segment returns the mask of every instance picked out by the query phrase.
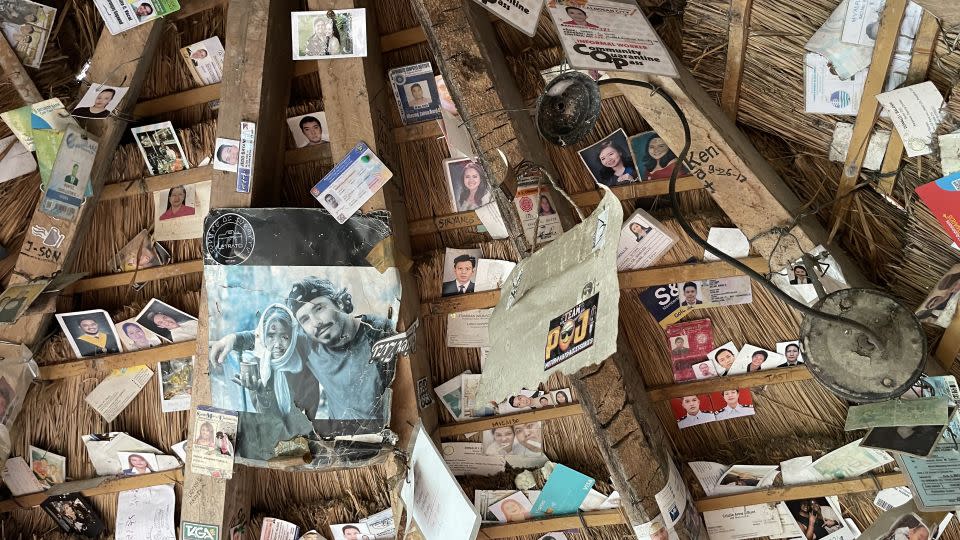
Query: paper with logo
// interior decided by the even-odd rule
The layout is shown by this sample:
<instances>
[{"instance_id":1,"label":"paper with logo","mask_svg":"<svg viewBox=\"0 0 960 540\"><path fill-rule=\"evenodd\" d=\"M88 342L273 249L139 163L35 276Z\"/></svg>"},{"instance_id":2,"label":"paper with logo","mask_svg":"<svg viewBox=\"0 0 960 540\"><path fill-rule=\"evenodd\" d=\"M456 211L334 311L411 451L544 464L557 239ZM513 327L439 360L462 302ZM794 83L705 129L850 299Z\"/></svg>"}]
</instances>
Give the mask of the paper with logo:
<instances>
[{"instance_id":1,"label":"paper with logo","mask_svg":"<svg viewBox=\"0 0 960 540\"><path fill-rule=\"evenodd\" d=\"M808 52L805 56L805 113L829 114L850 116L857 114L866 74L862 71L847 80L842 79L831 71L829 61L818 53Z\"/></svg>"},{"instance_id":2,"label":"paper with logo","mask_svg":"<svg viewBox=\"0 0 960 540\"><path fill-rule=\"evenodd\" d=\"M451 472L456 476L474 475L487 476L498 474L504 470L506 463L506 457L498 455L485 455L482 443L464 442L452 442L450 443L442 443L443 458Z\"/></svg>"},{"instance_id":3,"label":"paper with logo","mask_svg":"<svg viewBox=\"0 0 960 540\"><path fill-rule=\"evenodd\" d=\"M175 517L176 501L173 485L169 484L123 491L118 496L117 516L115 522L115 540L176 540Z\"/></svg>"},{"instance_id":4,"label":"paper with logo","mask_svg":"<svg viewBox=\"0 0 960 540\"><path fill-rule=\"evenodd\" d=\"M225 53L223 46L218 36L214 36L180 49L180 55L184 60L194 80L201 85L209 85L221 82L223 73L223 65Z\"/></svg>"},{"instance_id":5,"label":"paper with logo","mask_svg":"<svg viewBox=\"0 0 960 540\"><path fill-rule=\"evenodd\" d=\"M531 517L566 515L576 513L581 504L587 496L595 483L594 479L562 464L557 464L550 475L531 511Z\"/></svg>"},{"instance_id":6,"label":"paper with logo","mask_svg":"<svg viewBox=\"0 0 960 540\"><path fill-rule=\"evenodd\" d=\"M960 171L939 179L916 187L916 193L938 221L943 229L954 242L960 243Z\"/></svg>"},{"instance_id":7,"label":"paper with logo","mask_svg":"<svg viewBox=\"0 0 960 540\"><path fill-rule=\"evenodd\" d=\"M394 521L392 508L389 508L360 520L360 523L366 525L373 538L385 540L392 540L396 535L396 526Z\"/></svg>"},{"instance_id":8,"label":"paper with logo","mask_svg":"<svg viewBox=\"0 0 960 540\"><path fill-rule=\"evenodd\" d=\"M326 176L311 189L311 195L334 216L338 223L343 224L394 175L364 142L359 142Z\"/></svg>"},{"instance_id":9,"label":"paper with logo","mask_svg":"<svg viewBox=\"0 0 960 540\"><path fill-rule=\"evenodd\" d=\"M479 532L480 516L464 493L459 483L446 465L440 453L422 426L417 425L408 463L407 482L402 483L400 496L409 516L417 525L426 539L463 540L473 540Z\"/></svg>"},{"instance_id":10,"label":"paper with logo","mask_svg":"<svg viewBox=\"0 0 960 540\"><path fill-rule=\"evenodd\" d=\"M663 517L667 527L673 527L680 519L683 514L687 504L688 493L687 488L678 470L669 456L665 456L668 470L668 477L667 484L655 495L655 499Z\"/></svg>"},{"instance_id":11,"label":"paper with logo","mask_svg":"<svg viewBox=\"0 0 960 540\"><path fill-rule=\"evenodd\" d=\"M622 271L640 269L653 265L672 247L677 240L676 235L642 209L638 209L624 221L619 240L617 256L617 270Z\"/></svg>"},{"instance_id":12,"label":"paper with logo","mask_svg":"<svg viewBox=\"0 0 960 540\"><path fill-rule=\"evenodd\" d=\"M275 518L269 517L264 519L261 528L260 540L297 540L299 533L299 527L292 523Z\"/></svg>"},{"instance_id":13,"label":"paper with logo","mask_svg":"<svg viewBox=\"0 0 960 540\"><path fill-rule=\"evenodd\" d=\"M518 184L513 206L517 209L526 240L533 245L541 245L549 242L560 236L564 232L559 218L555 211L544 211L541 206L545 200L551 209L555 207L548 191L542 185L538 185L536 181L526 183L522 181Z\"/></svg>"},{"instance_id":14,"label":"paper with logo","mask_svg":"<svg viewBox=\"0 0 960 540\"><path fill-rule=\"evenodd\" d=\"M176 0L94 0L94 4L103 18L107 28L112 35L116 35L157 18L164 16L179 10L181 5Z\"/></svg>"},{"instance_id":15,"label":"paper with logo","mask_svg":"<svg viewBox=\"0 0 960 540\"><path fill-rule=\"evenodd\" d=\"M644 306L659 324L664 329L678 322L689 312L691 308L681 306L681 290L679 284L666 284L646 288L640 294L640 299Z\"/></svg>"},{"instance_id":16,"label":"paper with logo","mask_svg":"<svg viewBox=\"0 0 960 540\"><path fill-rule=\"evenodd\" d=\"M447 323L446 346L456 348L475 348L489 346L489 324L493 309L476 309L461 312L448 314Z\"/></svg>"},{"instance_id":17,"label":"paper with logo","mask_svg":"<svg viewBox=\"0 0 960 540\"><path fill-rule=\"evenodd\" d=\"M927 510L953 510L960 504L960 453L955 447L939 449L933 452L930 456L923 458L914 457L904 453L897 453L896 458L899 465L908 478L909 484L913 489L914 501L919 508Z\"/></svg>"},{"instance_id":18,"label":"paper with logo","mask_svg":"<svg viewBox=\"0 0 960 540\"><path fill-rule=\"evenodd\" d=\"M406 125L441 119L440 96L437 87L431 62L424 62L392 69L388 73L402 122Z\"/></svg>"},{"instance_id":19,"label":"paper with logo","mask_svg":"<svg viewBox=\"0 0 960 540\"><path fill-rule=\"evenodd\" d=\"M745 539L780 535L783 531L776 505L770 504L759 504L757 505L742 506L713 511L704 511L703 516L710 540L741 540Z\"/></svg>"},{"instance_id":20,"label":"paper with logo","mask_svg":"<svg viewBox=\"0 0 960 540\"><path fill-rule=\"evenodd\" d=\"M51 217L72 221L76 219L87 192L92 168L98 147L97 141L79 129L68 127L52 170L49 184L40 205L40 210Z\"/></svg>"},{"instance_id":21,"label":"paper with logo","mask_svg":"<svg viewBox=\"0 0 960 540\"><path fill-rule=\"evenodd\" d=\"M135 397L152 378L153 372L145 366L138 366L130 368L123 368L115 370L99 384L86 396L85 401L108 422L112 422Z\"/></svg>"},{"instance_id":22,"label":"paper with logo","mask_svg":"<svg viewBox=\"0 0 960 540\"><path fill-rule=\"evenodd\" d=\"M198 406L195 412L193 438L191 443L192 455L190 465L192 473L227 479L232 478L234 459L234 443L236 439L238 416L236 412L209 406Z\"/></svg>"},{"instance_id":23,"label":"paper with logo","mask_svg":"<svg viewBox=\"0 0 960 540\"><path fill-rule=\"evenodd\" d=\"M531 37L535 35L544 0L473 0L518 30Z\"/></svg>"},{"instance_id":24,"label":"paper with logo","mask_svg":"<svg viewBox=\"0 0 960 540\"><path fill-rule=\"evenodd\" d=\"M877 95L876 99L890 115L892 123L902 138L907 156L912 157L926 155L932 152L931 141L943 116L942 110L944 103L943 97L932 81L927 81L922 83L900 88Z\"/></svg>"},{"instance_id":25,"label":"paper with logo","mask_svg":"<svg viewBox=\"0 0 960 540\"><path fill-rule=\"evenodd\" d=\"M388 438L391 387L397 363L397 355L371 363L374 344L395 334L401 292L397 268L373 268L365 255L391 233L387 214L354 215L341 226L325 209L226 208L210 210L204 228L204 280L207 288L211 358L201 360L211 362L210 381L214 406L239 412L241 426L237 443L238 463L261 467L277 456L277 444L303 436L313 458L302 468L354 467L382 454L384 437ZM341 439L364 435L366 442Z\"/></svg>"},{"instance_id":26,"label":"paper with logo","mask_svg":"<svg viewBox=\"0 0 960 540\"><path fill-rule=\"evenodd\" d=\"M236 191L240 193L249 193L251 188L254 159L256 125L251 122L240 122L240 133L237 174L236 183Z\"/></svg>"},{"instance_id":27,"label":"paper with logo","mask_svg":"<svg viewBox=\"0 0 960 540\"><path fill-rule=\"evenodd\" d=\"M555 372L572 373L583 367L601 362L616 351L617 321L620 291L616 270L616 255L623 215L619 200L605 187L601 185L605 195L593 214L552 242L517 264L509 276L490 320L489 333L490 351L478 393L478 400L499 402L517 388L536 388Z\"/></svg>"},{"instance_id":28,"label":"paper with logo","mask_svg":"<svg viewBox=\"0 0 960 540\"><path fill-rule=\"evenodd\" d=\"M5 38L19 59L22 65L34 68L39 68L55 19L57 9L28 0L7 0L0 3L0 27Z\"/></svg>"},{"instance_id":29,"label":"paper with logo","mask_svg":"<svg viewBox=\"0 0 960 540\"><path fill-rule=\"evenodd\" d=\"M215 525L195 523L184 521L181 523L182 533L182 540L220 540L219 531L219 526Z\"/></svg>"},{"instance_id":30,"label":"paper with logo","mask_svg":"<svg viewBox=\"0 0 960 540\"><path fill-rule=\"evenodd\" d=\"M833 70L840 79L847 80L870 65L873 47L857 45L842 42L841 37L843 29L844 18L849 4L849 0L843 0L834 10L826 21L808 41L805 46L806 50L820 54L832 65Z\"/></svg>"},{"instance_id":31,"label":"paper with logo","mask_svg":"<svg viewBox=\"0 0 960 540\"><path fill-rule=\"evenodd\" d=\"M891 510L881 513L873 524L863 532L860 538L867 539L921 539L926 538L933 539L941 533L937 528L943 520L946 512L926 510L916 502L916 497L914 500Z\"/></svg>"},{"instance_id":32,"label":"paper with logo","mask_svg":"<svg viewBox=\"0 0 960 540\"><path fill-rule=\"evenodd\" d=\"M878 35L881 15L885 4L885 0L850 0L844 17L841 40L846 43L869 46L874 46ZM901 24L898 41L912 40L918 30L923 9L919 4L911 1L907 5ZM903 45L909 50L909 45Z\"/></svg>"},{"instance_id":33,"label":"paper with logo","mask_svg":"<svg viewBox=\"0 0 960 540\"><path fill-rule=\"evenodd\" d=\"M628 71L678 77L677 71L670 53L663 44L642 11L633 3L624 3L608 0L547 0L547 8L552 18L567 56L572 66L579 69L595 69L607 71L611 76L617 71Z\"/></svg>"},{"instance_id":34,"label":"paper with logo","mask_svg":"<svg viewBox=\"0 0 960 540\"><path fill-rule=\"evenodd\" d=\"M65 131L68 126L80 129L78 123L66 110L62 102L57 97L2 113L0 117L28 150L34 151L33 130Z\"/></svg>"}]
</instances>

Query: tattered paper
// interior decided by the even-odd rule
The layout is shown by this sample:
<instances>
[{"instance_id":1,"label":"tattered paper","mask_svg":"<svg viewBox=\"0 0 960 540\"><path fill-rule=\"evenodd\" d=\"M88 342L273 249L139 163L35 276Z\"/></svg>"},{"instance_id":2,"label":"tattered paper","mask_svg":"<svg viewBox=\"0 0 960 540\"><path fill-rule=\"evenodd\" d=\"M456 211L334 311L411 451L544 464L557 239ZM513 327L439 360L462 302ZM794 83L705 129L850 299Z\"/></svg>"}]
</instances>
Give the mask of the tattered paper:
<instances>
[{"instance_id":1,"label":"tattered paper","mask_svg":"<svg viewBox=\"0 0 960 540\"><path fill-rule=\"evenodd\" d=\"M878 129L871 134L862 165L864 169L876 171L880 170L891 133L889 130ZM837 122L829 151L829 159L835 162L842 163L846 162L853 131L853 124L842 122Z\"/></svg>"},{"instance_id":2,"label":"tattered paper","mask_svg":"<svg viewBox=\"0 0 960 540\"><path fill-rule=\"evenodd\" d=\"M368 252L391 233L386 213L353 216L341 226L323 209L214 209L205 221L204 248L212 366L210 380L213 405L240 412L236 457L240 463L262 466L276 456L276 444L301 436L307 437L313 458L309 468L355 466L377 457L394 436L388 431L392 381L396 367L396 355L375 362L372 357L374 344L395 334L401 292L398 270L390 267L382 273L367 261Z\"/></svg>"},{"instance_id":3,"label":"tattered paper","mask_svg":"<svg viewBox=\"0 0 960 540\"><path fill-rule=\"evenodd\" d=\"M616 258L623 213L619 200L602 185L605 195L591 216L517 265L508 277L499 301L490 319L489 336L491 349L478 393L479 402L500 401L519 387L535 388L556 372L573 373L583 367L599 363L616 351L617 323L620 290L616 270Z\"/></svg>"}]
</instances>

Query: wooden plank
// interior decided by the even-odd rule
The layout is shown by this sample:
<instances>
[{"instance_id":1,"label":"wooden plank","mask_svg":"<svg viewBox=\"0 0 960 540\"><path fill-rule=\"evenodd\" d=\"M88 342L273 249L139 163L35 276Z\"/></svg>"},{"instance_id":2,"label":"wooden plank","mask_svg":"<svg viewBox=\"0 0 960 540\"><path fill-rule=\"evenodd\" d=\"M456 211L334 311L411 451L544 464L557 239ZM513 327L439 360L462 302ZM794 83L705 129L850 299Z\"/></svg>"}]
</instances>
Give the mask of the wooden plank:
<instances>
[{"instance_id":1,"label":"wooden plank","mask_svg":"<svg viewBox=\"0 0 960 540\"><path fill-rule=\"evenodd\" d=\"M579 530L582 526L578 515L569 515L502 524L492 524L482 525L477 538L481 540L513 538L562 530ZM582 513L585 524L590 527L625 524L624 519L619 510L599 510Z\"/></svg>"},{"instance_id":2,"label":"wooden plank","mask_svg":"<svg viewBox=\"0 0 960 540\"><path fill-rule=\"evenodd\" d=\"M388 89L377 35L368 35L368 54L366 58L348 58L317 61L319 77L323 93L332 156L336 162L362 139L387 163L393 162L386 119L391 116L388 108L394 106ZM392 389L390 428L399 435L398 448L407 446L417 421L422 421L425 430L432 433L437 423L437 407L436 402L421 410L418 404L416 389L418 381L431 378L427 347L418 347L412 354L399 357ZM405 206L395 177L362 207L363 211L386 209L390 211L393 230L392 242L387 253L401 267L400 261L407 259L410 249ZM408 271L400 271L402 294L397 329L403 331L420 317L420 302L416 280ZM367 24L369 28L377 28L372 0L308 0L308 8L316 12L331 9L367 8ZM398 466L394 459L390 466Z\"/></svg>"},{"instance_id":3,"label":"wooden plank","mask_svg":"<svg viewBox=\"0 0 960 540\"><path fill-rule=\"evenodd\" d=\"M427 38L421 26L416 26L385 35L380 37L380 45L382 52L387 52L407 47L426 42Z\"/></svg>"},{"instance_id":4,"label":"wooden plank","mask_svg":"<svg viewBox=\"0 0 960 540\"><path fill-rule=\"evenodd\" d=\"M118 106L116 115L87 124L89 133L100 142L90 175L90 183L93 195L85 200L74 222L56 219L40 211L41 199L25 231L40 227L47 230L57 227L64 238L58 249L41 251L39 239L28 237L24 240L10 280L11 285L61 272L70 273L73 269L105 183L109 176L115 151L127 127L126 119L139 93L146 74L151 65L158 45L165 21L152 21L116 36L103 29L88 72L88 80L123 80L129 89L126 99ZM38 339L46 334L50 316L46 314L23 315L15 324L0 327L0 339L33 346ZM85 84L80 90L81 94L87 90Z\"/></svg>"},{"instance_id":5,"label":"wooden plank","mask_svg":"<svg viewBox=\"0 0 960 540\"><path fill-rule=\"evenodd\" d=\"M952 31L960 24L960 4L955 0L916 0L924 9L929 11L942 20L945 30Z\"/></svg>"},{"instance_id":6,"label":"wooden plank","mask_svg":"<svg viewBox=\"0 0 960 540\"><path fill-rule=\"evenodd\" d=\"M155 191L164 190L180 185L188 185L209 180L212 170L212 166L202 166L168 174L153 176L148 176L130 181L110 184L105 186L100 197L100 201L113 200L145 194L151 194Z\"/></svg>"},{"instance_id":7,"label":"wooden plank","mask_svg":"<svg viewBox=\"0 0 960 540\"><path fill-rule=\"evenodd\" d=\"M432 138L438 138L444 136L436 120L407 126L396 127L392 129L392 136L395 143L402 143Z\"/></svg>"},{"instance_id":8,"label":"wooden plank","mask_svg":"<svg viewBox=\"0 0 960 540\"><path fill-rule=\"evenodd\" d=\"M721 97L721 107L724 112L731 120L736 121L738 109L745 51L748 39L752 6L752 0L730 0L730 9L728 15L728 21L729 25L725 72Z\"/></svg>"},{"instance_id":9,"label":"wooden plank","mask_svg":"<svg viewBox=\"0 0 960 540\"><path fill-rule=\"evenodd\" d=\"M840 180L836 197L840 200L834 205L830 219L831 237L835 234L849 210L852 198L849 194L858 181L863 163L866 157L869 140L880 112L880 105L876 97L883 89L899 37L901 24L908 0L888 0L884 6L870 67L863 87L861 100Z\"/></svg>"},{"instance_id":10,"label":"wooden plank","mask_svg":"<svg viewBox=\"0 0 960 540\"><path fill-rule=\"evenodd\" d=\"M777 243L776 234L766 234L773 229L791 223L801 210L801 201L732 121L723 113L681 61L675 60L678 70L678 78L621 73L617 77L647 82L659 89L659 94L670 96L682 110L691 131L691 147L683 162L694 176L703 182L715 202L746 236L753 239L751 245L763 258L770 258L772 270L783 268L818 244L827 245L828 235L820 223L810 216L803 218L791 232L797 241ZM649 89L624 84L618 85L626 98L665 141L679 152L684 147L684 135L681 122L673 108ZM864 286L868 283L854 261L840 247L832 246L830 250L851 286Z\"/></svg>"},{"instance_id":11,"label":"wooden plank","mask_svg":"<svg viewBox=\"0 0 960 540\"><path fill-rule=\"evenodd\" d=\"M614 187L610 189L617 198L623 201L666 195L669 191L668 187L669 181L665 180L654 180ZM599 204L603 192L599 190L594 190L571 194L571 199L579 206L591 206ZM679 177L676 184L676 192L682 192L703 189L703 185L696 177Z\"/></svg>"},{"instance_id":12,"label":"wooden plank","mask_svg":"<svg viewBox=\"0 0 960 540\"><path fill-rule=\"evenodd\" d=\"M167 484L179 484L183 478L182 468L154 473L126 477L108 476L56 484L46 491L21 496L0 501L0 512L6 512L38 506L51 496L74 493L79 493L88 497L99 495L119 493L123 491Z\"/></svg>"},{"instance_id":13,"label":"wooden plank","mask_svg":"<svg viewBox=\"0 0 960 540\"><path fill-rule=\"evenodd\" d=\"M203 272L203 260L193 260L156 267L142 269L137 271L125 272L81 279L66 289L65 294L73 294L115 287L128 286L134 283L142 283Z\"/></svg>"},{"instance_id":14,"label":"wooden plank","mask_svg":"<svg viewBox=\"0 0 960 540\"><path fill-rule=\"evenodd\" d=\"M256 133L250 193L237 192L236 173L211 170L210 208L238 208L251 206L254 200L273 204L279 201L281 185L276 179L276 172L283 169L286 124L276 119L285 118L293 69L289 46L291 42L290 14L299 4L293 0L230 0L224 24L224 40L227 45L220 96L221 101L216 137L239 139L241 120L256 123ZM188 446L187 471L185 475L180 520L215 525L225 534L240 516L250 516L251 473L242 467L235 468L233 478L225 480L191 472L192 447ZM198 317L200 322L195 351L197 357L188 427L188 439L195 439L193 420L197 405L212 405L208 358L209 314L205 288L201 288Z\"/></svg>"},{"instance_id":15,"label":"wooden plank","mask_svg":"<svg viewBox=\"0 0 960 540\"><path fill-rule=\"evenodd\" d=\"M927 74L932 58L939 32L939 24L934 16L928 11L924 11L914 44L911 60L906 79L902 86L917 84L926 80ZM903 159L904 145L898 131L894 129L892 131L881 168L881 175L878 181L877 190L889 196L893 193L897 172Z\"/></svg>"},{"instance_id":16,"label":"wooden plank","mask_svg":"<svg viewBox=\"0 0 960 540\"><path fill-rule=\"evenodd\" d=\"M217 83L180 92L138 103L134 109L133 114L139 118L150 117L186 108L191 106L203 104L221 98L222 83Z\"/></svg>"},{"instance_id":17,"label":"wooden plank","mask_svg":"<svg viewBox=\"0 0 960 540\"><path fill-rule=\"evenodd\" d=\"M483 224L473 210L469 211L432 217L414 221L409 223L410 233L413 236L417 236L429 234L442 231L447 231L468 228L474 228Z\"/></svg>"},{"instance_id":18,"label":"wooden plank","mask_svg":"<svg viewBox=\"0 0 960 540\"><path fill-rule=\"evenodd\" d=\"M143 365L151 366L158 362L174 359L188 358L195 354L197 345L195 340L183 342L136 351L81 359L75 359L53 364L47 364L40 366L40 380L56 380L78 376L102 373L117 369Z\"/></svg>"},{"instance_id":19,"label":"wooden plank","mask_svg":"<svg viewBox=\"0 0 960 540\"><path fill-rule=\"evenodd\" d=\"M522 97L499 44L488 12L474 2L457 2L452 4L446 0L413 0L411 4L429 43L452 98L466 122L465 127L478 153L478 160L493 188L493 199L500 210L517 250L522 254L531 252L511 201L506 194L515 192L516 178L511 173L511 168L526 160L541 166L555 178L559 177L530 118L527 104ZM558 216L566 231L577 222L575 210L548 183L544 186L552 193Z\"/></svg>"},{"instance_id":20,"label":"wooden plank","mask_svg":"<svg viewBox=\"0 0 960 540\"><path fill-rule=\"evenodd\" d=\"M743 493L702 498L694 502L698 511L702 512L763 503L773 503L781 501L841 495L855 493L873 492L887 488L907 486L907 477L901 473L885 473L887 474L871 475L850 479L819 483L774 487Z\"/></svg>"},{"instance_id":21,"label":"wooden plank","mask_svg":"<svg viewBox=\"0 0 960 540\"><path fill-rule=\"evenodd\" d=\"M812 375L805 366L796 366L771 369L771 370L727 376L687 383L666 385L648 389L649 399L654 402L666 401L676 397L680 397L720 391L731 388L748 388L760 386L808 380L812 379Z\"/></svg>"},{"instance_id":22,"label":"wooden plank","mask_svg":"<svg viewBox=\"0 0 960 540\"><path fill-rule=\"evenodd\" d=\"M723 261L713 261L711 262L686 264L647 268L639 270L620 272L618 277L621 290L647 287L671 283L728 277L743 275L740 271ZM760 273L769 271L767 260L761 257L752 257L739 260Z\"/></svg>"},{"instance_id":23,"label":"wooden plank","mask_svg":"<svg viewBox=\"0 0 960 540\"><path fill-rule=\"evenodd\" d=\"M21 98L24 104L32 104L44 100L36 86L23 66L15 52L6 39L0 39L0 68Z\"/></svg>"},{"instance_id":24,"label":"wooden plank","mask_svg":"<svg viewBox=\"0 0 960 540\"><path fill-rule=\"evenodd\" d=\"M473 309L482 309L495 307L500 297L500 290L460 294L436 299L421 304L421 314L425 316L430 315L442 315L460 312Z\"/></svg>"},{"instance_id":25,"label":"wooden plank","mask_svg":"<svg viewBox=\"0 0 960 540\"><path fill-rule=\"evenodd\" d=\"M574 416L583 415L583 407L578 404L572 404L563 406L548 407L520 413L488 417L478 418L479 419L438 426L439 437L449 437L477 432L498 427L511 426L518 424Z\"/></svg>"},{"instance_id":26,"label":"wooden plank","mask_svg":"<svg viewBox=\"0 0 960 540\"><path fill-rule=\"evenodd\" d=\"M322 162L331 163L332 159L329 142L316 145L308 146L301 148L286 151L285 156L285 166L290 166L316 162Z\"/></svg>"},{"instance_id":27,"label":"wooden plank","mask_svg":"<svg viewBox=\"0 0 960 540\"><path fill-rule=\"evenodd\" d=\"M223 6L224 8L228 4L228 0L191 0L180 2L182 8L178 11L170 14L169 19L178 20L186 18L196 14Z\"/></svg>"}]
</instances>

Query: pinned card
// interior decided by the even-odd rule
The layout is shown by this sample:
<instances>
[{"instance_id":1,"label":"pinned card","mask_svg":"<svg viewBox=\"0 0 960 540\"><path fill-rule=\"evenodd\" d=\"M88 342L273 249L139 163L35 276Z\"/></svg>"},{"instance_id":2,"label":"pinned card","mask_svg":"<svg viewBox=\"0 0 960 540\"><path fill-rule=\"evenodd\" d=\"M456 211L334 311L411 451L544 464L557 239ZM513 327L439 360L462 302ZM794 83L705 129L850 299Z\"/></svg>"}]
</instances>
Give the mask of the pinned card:
<instances>
[{"instance_id":1,"label":"pinned card","mask_svg":"<svg viewBox=\"0 0 960 540\"><path fill-rule=\"evenodd\" d=\"M576 513L581 504L590 492L595 482L593 478L561 464L557 464L554 468L535 503L531 511L532 517L563 515Z\"/></svg>"},{"instance_id":2,"label":"pinned card","mask_svg":"<svg viewBox=\"0 0 960 540\"><path fill-rule=\"evenodd\" d=\"M677 236L644 210L638 209L625 220L621 230L617 252L617 267L618 271L641 269L655 264L677 241Z\"/></svg>"},{"instance_id":3,"label":"pinned card","mask_svg":"<svg viewBox=\"0 0 960 540\"><path fill-rule=\"evenodd\" d=\"M917 194L953 241L960 243L960 222L958 218L960 214L960 171L929 183L920 186L915 189Z\"/></svg>"},{"instance_id":4,"label":"pinned card","mask_svg":"<svg viewBox=\"0 0 960 540\"><path fill-rule=\"evenodd\" d=\"M394 175L364 142L359 142L326 176L311 189L311 194L340 224L344 223L388 181Z\"/></svg>"},{"instance_id":5,"label":"pinned card","mask_svg":"<svg viewBox=\"0 0 960 540\"><path fill-rule=\"evenodd\" d=\"M892 123L902 138L907 156L914 157L932 153L931 141L943 116L942 110L944 102L943 97L932 81L927 81L922 83L900 88L877 95L876 99L890 115Z\"/></svg>"}]
</instances>

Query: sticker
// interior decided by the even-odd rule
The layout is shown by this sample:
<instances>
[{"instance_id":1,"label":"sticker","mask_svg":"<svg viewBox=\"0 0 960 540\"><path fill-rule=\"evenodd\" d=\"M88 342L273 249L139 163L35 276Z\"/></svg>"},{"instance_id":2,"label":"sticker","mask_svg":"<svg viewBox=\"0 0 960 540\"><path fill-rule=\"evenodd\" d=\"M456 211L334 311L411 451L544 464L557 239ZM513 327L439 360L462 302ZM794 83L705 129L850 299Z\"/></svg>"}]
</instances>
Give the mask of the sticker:
<instances>
[{"instance_id":1,"label":"sticker","mask_svg":"<svg viewBox=\"0 0 960 540\"><path fill-rule=\"evenodd\" d=\"M236 186L236 191L240 193L249 193L252 180L252 169L254 161L255 124L251 122L241 122L240 126L241 132L240 137L238 171Z\"/></svg>"},{"instance_id":2,"label":"sticker","mask_svg":"<svg viewBox=\"0 0 960 540\"><path fill-rule=\"evenodd\" d=\"M31 227L31 234L43 240L43 245L55 248L59 248L65 238L65 237L56 226L49 229L39 225L35 225Z\"/></svg>"},{"instance_id":3,"label":"sticker","mask_svg":"<svg viewBox=\"0 0 960 540\"><path fill-rule=\"evenodd\" d=\"M580 303L562 315L551 320L547 336L544 370L547 370L560 364L592 346L594 342L594 334L599 292L588 299Z\"/></svg>"},{"instance_id":4,"label":"sticker","mask_svg":"<svg viewBox=\"0 0 960 540\"><path fill-rule=\"evenodd\" d=\"M406 331L378 341L371 348L371 355L369 363L390 361L397 355L405 355L415 351L416 343L416 332L419 325L419 318L413 324L408 327Z\"/></svg>"},{"instance_id":5,"label":"sticker","mask_svg":"<svg viewBox=\"0 0 960 540\"><path fill-rule=\"evenodd\" d=\"M420 409L424 409L434 403L432 399L430 385L427 377L422 378L418 379L417 384L418 405Z\"/></svg>"},{"instance_id":6,"label":"sticker","mask_svg":"<svg viewBox=\"0 0 960 540\"><path fill-rule=\"evenodd\" d=\"M215 525L201 524L183 521L181 531L181 540L219 540L219 527Z\"/></svg>"},{"instance_id":7,"label":"sticker","mask_svg":"<svg viewBox=\"0 0 960 540\"><path fill-rule=\"evenodd\" d=\"M208 226L204 242L207 255L219 264L226 265L235 265L243 263L253 252L255 244L255 233L249 221L241 215L233 213L228 213L219 216Z\"/></svg>"}]
</instances>

